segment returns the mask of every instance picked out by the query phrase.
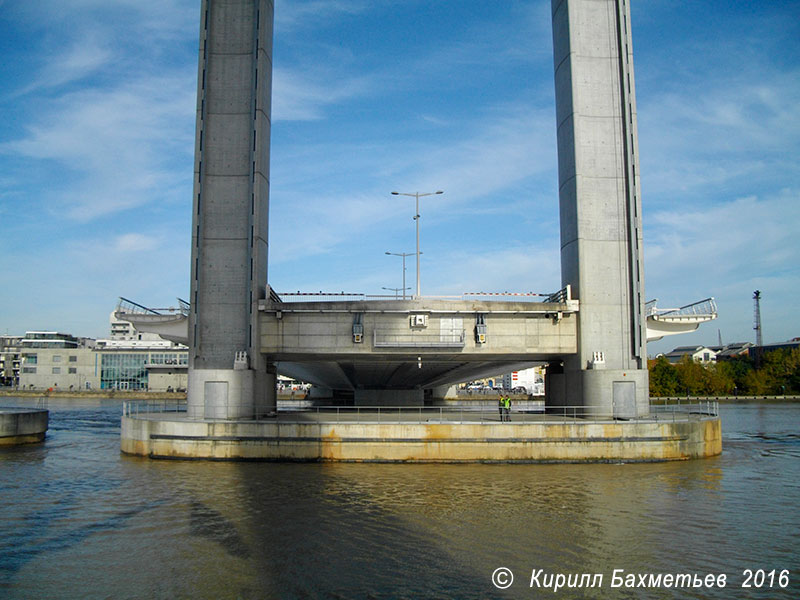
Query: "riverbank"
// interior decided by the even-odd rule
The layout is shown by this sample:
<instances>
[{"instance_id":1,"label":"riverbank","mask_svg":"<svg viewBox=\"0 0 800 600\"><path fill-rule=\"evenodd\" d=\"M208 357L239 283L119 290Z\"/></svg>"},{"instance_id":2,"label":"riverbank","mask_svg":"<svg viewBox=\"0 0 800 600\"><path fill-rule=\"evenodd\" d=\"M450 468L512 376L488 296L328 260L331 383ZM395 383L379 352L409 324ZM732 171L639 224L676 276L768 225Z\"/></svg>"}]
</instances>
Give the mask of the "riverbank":
<instances>
[{"instance_id":1,"label":"riverbank","mask_svg":"<svg viewBox=\"0 0 800 600\"><path fill-rule=\"evenodd\" d=\"M739 395L737 396L692 396L670 397L650 397L650 403L655 405L682 403L680 402L694 403L708 401L723 403L791 403L800 402L800 395Z\"/></svg>"},{"instance_id":2,"label":"riverbank","mask_svg":"<svg viewBox=\"0 0 800 600\"><path fill-rule=\"evenodd\" d=\"M153 392L110 390L85 390L81 391L59 390L20 390L7 388L0 390L0 397L29 398L37 399L42 398L77 399L128 399L132 400L167 399L179 400L186 399L186 392Z\"/></svg>"}]
</instances>

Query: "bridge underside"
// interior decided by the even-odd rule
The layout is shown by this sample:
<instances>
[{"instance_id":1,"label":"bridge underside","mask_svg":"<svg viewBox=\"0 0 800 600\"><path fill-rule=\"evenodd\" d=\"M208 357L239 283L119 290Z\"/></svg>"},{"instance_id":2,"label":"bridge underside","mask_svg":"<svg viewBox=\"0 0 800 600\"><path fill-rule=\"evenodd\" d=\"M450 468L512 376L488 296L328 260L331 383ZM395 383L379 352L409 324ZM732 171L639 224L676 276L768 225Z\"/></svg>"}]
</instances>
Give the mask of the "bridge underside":
<instances>
[{"instance_id":1,"label":"bridge underside","mask_svg":"<svg viewBox=\"0 0 800 600\"><path fill-rule=\"evenodd\" d=\"M427 355L423 357L412 355L378 356L374 355L368 360L343 360L339 357L333 357L329 360L320 359L313 361L281 361L275 364L279 373L329 389L355 391L361 389L390 390L427 389L506 373L557 359L557 357L526 357L510 362L506 358L478 361L458 360L455 356L441 355Z\"/></svg>"}]
</instances>

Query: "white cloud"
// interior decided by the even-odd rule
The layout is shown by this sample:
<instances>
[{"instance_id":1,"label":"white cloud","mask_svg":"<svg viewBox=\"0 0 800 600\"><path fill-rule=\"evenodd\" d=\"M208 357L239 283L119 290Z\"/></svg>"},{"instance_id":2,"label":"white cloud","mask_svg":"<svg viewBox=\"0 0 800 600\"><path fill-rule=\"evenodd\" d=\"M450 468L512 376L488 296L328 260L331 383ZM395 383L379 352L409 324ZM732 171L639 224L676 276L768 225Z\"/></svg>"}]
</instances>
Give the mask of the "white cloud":
<instances>
[{"instance_id":1,"label":"white cloud","mask_svg":"<svg viewBox=\"0 0 800 600\"><path fill-rule=\"evenodd\" d=\"M129 82L118 87L85 90L65 95L51 103L45 103L35 122L28 126L28 136L16 141L0 144L0 153L55 163L78 183L71 186L48 190L45 198L53 209L79 220L86 220L162 199L190 177L192 148L194 89L191 78L182 74L170 77L166 75ZM176 172L176 159L183 171Z\"/></svg>"},{"instance_id":2,"label":"white cloud","mask_svg":"<svg viewBox=\"0 0 800 600\"><path fill-rule=\"evenodd\" d=\"M352 16L365 12L375 5L375 1L359 0L276 0L275 17L276 29L287 31L305 26L314 26L322 22L327 22L340 16Z\"/></svg>"},{"instance_id":3,"label":"white cloud","mask_svg":"<svg viewBox=\"0 0 800 600\"><path fill-rule=\"evenodd\" d=\"M755 78L738 74L709 76L700 87L693 85L661 94L648 91L639 103L640 145L644 193L661 196L689 192L715 196L721 186L739 185L745 187L757 181L772 187L776 181L786 185L799 182L793 157L800 140L800 78L797 71L778 72L772 69L765 69Z\"/></svg>"},{"instance_id":4,"label":"white cloud","mask_svg":"<svg viewBox=\"0 0 800 600\"><path fill-rule=\"evenodd\" d=\"M647 218L645 246L648 252L648 263L653 262L652 271L660 276L683 276L712 284L732 276L742 279L784 270L798 269L795 261L800 252L796 229L800 219L800 193L793 190L786 190L775 197L762 199L749 197L709 206L699 206L691 210L661 211Z\"/></svg>"},{"instance_id":5,"label":"white cloud","mask_svg":"<svg viewBox=\"0 0 800 600\"><path fill-rule=\"evenodd\" d=\"M333 73L320 71L304 73L279 67L273 67L273 92L272 117L273 121L301 121L318 120L324 118L326 107L369 93L371 87L367 78L342 78Z\"/></svg>"},{"instance_id":6,"label":"white cloud","mask_svg":"<svg viewBox=\"0 0 800 600\"><path fill-rule=\"evenodd\" d=\"M116 251L122 253L135 253L157 249L160 243L159 239L151 235L147 235L139 233L128 233L117 236L111 246Z\"/></svg>"},{"instance_id":7,"label":"white cloud","mask_svg":"<svg viewBox=\"0 0 800 600\"><path fill-rule=\"evenodd\" d=\"M71 46L62 52L48 57L44 67L36 76L35 80L15 93L20 96L45 89L55 88L84 78L92 74L109 63L113 55L108 43L95 31L79 39L73 40Z\"/></svg>"}]
</instances>

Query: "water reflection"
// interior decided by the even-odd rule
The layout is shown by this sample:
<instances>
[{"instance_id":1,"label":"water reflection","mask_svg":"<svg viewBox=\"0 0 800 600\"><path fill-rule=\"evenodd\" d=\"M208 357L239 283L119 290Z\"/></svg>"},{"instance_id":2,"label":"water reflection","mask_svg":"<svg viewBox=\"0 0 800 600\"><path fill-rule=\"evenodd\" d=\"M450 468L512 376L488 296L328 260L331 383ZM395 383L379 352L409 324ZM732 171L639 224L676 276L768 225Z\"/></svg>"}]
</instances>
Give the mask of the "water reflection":
<instances>
[{"instance_id":1,"label":"water reflection","mask_svg":"<svg viewBox=\"0 0 800 600\"><path fill-rule=\"evenodd\" d=\"M536 597L527 586L533 568L552 573L604 573L605 589L581 591L580 597L614 597L608 586L613 569L646 573L726 573L733 582L745 568L788 568L794 572L792 589L755 590L755 597L797 597L799 573L797 533L800 522L796 508L798 498L797 423L800 404L771 409L723 407L724 452L721 457L684 463L573 465L480 465L293 464L156 461L119 454L119 402L89 406L51 405L51 429L45 444L0 452L0 595L4 598L52 597L175 598L439 598ZM510 568L518 577L513 587L502 593L490 585L491 572L500 565ZM694 597L736 597L730 590L703 590ZM651 597L686 597L662 589Z\"/></svg>"}]
</instances>

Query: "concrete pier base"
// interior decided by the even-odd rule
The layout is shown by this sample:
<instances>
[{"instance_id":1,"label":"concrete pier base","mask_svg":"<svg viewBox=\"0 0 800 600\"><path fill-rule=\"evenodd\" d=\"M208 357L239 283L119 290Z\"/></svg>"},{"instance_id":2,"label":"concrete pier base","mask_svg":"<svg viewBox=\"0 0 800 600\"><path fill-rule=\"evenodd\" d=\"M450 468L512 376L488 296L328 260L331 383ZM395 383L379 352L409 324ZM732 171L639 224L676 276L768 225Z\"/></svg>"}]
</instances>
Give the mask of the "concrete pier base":
<instances>
[{"instance_id":1,"label":"concrete pier base","mask_svg":"<svg viewBox=\"0 0 800 600\"><path fill-rule=\"evenodd\" d=\"M722 452L720 417L693 415L681 421L641 420L635 422L566 420L562 422L522 422L522 415L512 415L511 423L441 420L433 416L425 422L378 422L374 420L348 421L346 416L308 413L294 413L271 420L241 422L219 421L191 421L165 417L161 414L124 416L122 420L121 450L125 453L153 458L231 460L392 462L639 462L682 460L715 456ZM334 417L343 420L332 423Z\"/></svg>"},{"instance_id":2,"label":"concrete pier base","mask_svg":"<svg viewBox=\"0 0 800 600\"><path fill-rule=\"evenodd\" d=\"M42 442L45 438L49 420L49 411L41 409L0 409L0 446L34 443Z\"/></svg>"}]
</instances>

